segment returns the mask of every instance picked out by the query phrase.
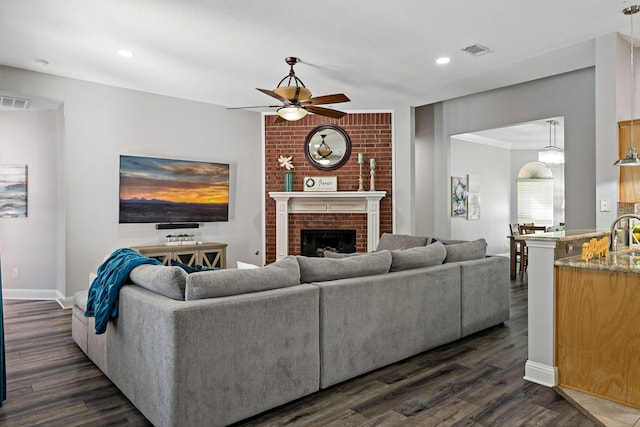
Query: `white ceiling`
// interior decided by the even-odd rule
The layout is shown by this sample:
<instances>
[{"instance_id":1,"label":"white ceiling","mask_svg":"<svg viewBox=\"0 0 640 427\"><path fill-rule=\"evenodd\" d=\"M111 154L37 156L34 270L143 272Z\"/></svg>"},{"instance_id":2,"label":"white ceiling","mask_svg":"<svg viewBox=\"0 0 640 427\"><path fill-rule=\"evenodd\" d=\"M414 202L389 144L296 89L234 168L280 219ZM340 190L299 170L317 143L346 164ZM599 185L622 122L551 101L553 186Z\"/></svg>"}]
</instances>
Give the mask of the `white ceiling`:
<instances>
[{"instance_id":1,"label":"white ceiling","mask_svg":"<svg viewBox=\"0 0 640 427\"><path fill-rule=\"evenodd\" d=\"M241 0L0 0L0 64L24 69L231 107L273 104L272 99L254 88L273 89L289 69L283 58L294 55L302 60L294 70L315 95L345 93L353 101L332 106L349 111L418 106L594 64L592 41L600 35L616 32L630 34L630 19L621 10L633 2L622 0L539 0L534 2L515 0L319 0L313 1ZM482 56L473 56L461 50L477 42L492 51ZM116 55L119 49L129 49L135 56L126 59ZM447 55L452 61L444 66L435 65L435 59ZM48 61L48 65L38 64L39 58Z\"/></svg>"},{"instance_id":2,"label":"white ceiling","mask_svg":"<svg viewBox=\"0 0 640 427\"><path fill-rule=\"evenodd\" d=\"M564 148L564 117L555 117L524 123L520 123L505 127L493 129L477 131L477 132L454 135L453 138L486 145L509 149L539 149L549 146L555 146L562 149ZM548 121L556 121L555 126L552 126Z\"/></svg>"}]
</instances>

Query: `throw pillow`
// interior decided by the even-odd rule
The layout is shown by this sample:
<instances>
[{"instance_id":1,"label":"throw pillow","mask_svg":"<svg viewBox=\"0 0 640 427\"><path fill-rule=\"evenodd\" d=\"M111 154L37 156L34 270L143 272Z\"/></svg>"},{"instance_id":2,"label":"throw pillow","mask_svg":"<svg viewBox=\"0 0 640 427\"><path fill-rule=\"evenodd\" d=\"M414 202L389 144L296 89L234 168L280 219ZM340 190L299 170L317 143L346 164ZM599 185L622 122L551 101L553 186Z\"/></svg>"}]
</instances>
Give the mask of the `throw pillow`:
<instances>
[{"instance_id":1,"label":"throw pillow","mask_svg":"<svg viewBox=\"0 0 640 427\"><path fill-rule=\"evenodd\" d=\"M383 233L379 241L376 251L406 249L414 247L423 246L427 245L428 241L428 237L396 234Z\"/></svg>"},{"instance_id":2,"label":"throw pillow","mask_svg":"<svg viewBox=\"0 0 640 427\"><path fill-rule=\"evenodd\" d=\"M484 258L486 255L487 241L483 238L482 238L477 240L461 243L445 245L447 254L445 259L445 263L478 259Z\"/></svg>"},{"instance_id":3,"label":"throw pillow","mask_svg":"<svg viewBox=\"0 0 640 427\"><path fill-rule=\"evenodd\" d=\"M391 250L392 260L390 271L399 271L432 266L442 264L445 259L447 252L444 245L438 242L430 245L401 250Z\"/></svg>"},{"instance_id":4,"label":"throw pillow","mask_svg":"<svg viewBox=\"0 0 640 427\"><path fill-rule=\"evenodd\" d=\"M380 251L356 256L337 259L335 258L311 257L298 256L297 258L300 268L301 282L304 283L326 281L357 277L379 274L388 272L391 264L391 255L389 251Z\"/></svg>"},{"instance_id":5,"label":"throw pillow","mask_svg":"<svg viewBox=\"0 0 640 427\"><path fill-rule=\"evenodd\" d=\"M184 269L177 266L168 266L144 264L134 268L129 275L130 280L137 285L175 300L185 300L185 290L187 274Z\"/></svg>"},{"instance_id":6,"label":"throw pillow","mask_svg":"<svg viewBox=\"0 0 640 427\"><path fill-rule=\"evenodd\" d=\"M221 297L287 287L300 284L300 271L298 263L294 256L289 256L266 266L252 269L234 269L199 272L188 275L186 282L185 299L192 300Z\"/></svg>"}]
</instances>

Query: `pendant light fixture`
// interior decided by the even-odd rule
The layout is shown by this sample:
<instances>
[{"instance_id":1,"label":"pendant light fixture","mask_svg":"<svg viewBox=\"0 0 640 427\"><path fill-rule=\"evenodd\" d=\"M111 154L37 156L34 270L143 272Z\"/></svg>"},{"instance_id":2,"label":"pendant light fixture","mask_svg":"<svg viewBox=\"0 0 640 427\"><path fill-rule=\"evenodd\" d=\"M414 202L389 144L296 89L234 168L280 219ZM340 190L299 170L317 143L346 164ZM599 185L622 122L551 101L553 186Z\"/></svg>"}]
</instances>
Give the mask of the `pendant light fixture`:
<instances>
[{"instance_id":1,"label":"pendant light fixture","mask_svg":"<svg viewBox=\"0 0 640 427\"><path fill-rule=\"evenodd\" d=\"M554 120L547 120L547 123L549 123L549 145L544 147L544 151L538 152L538 160L546 164L563 164L565 161L564 157L564 153L561 149L556 146L556 127L558 122ZM553 133L553 139L551 138Z\"/></svg>"},{"instance_id":2,"label":"pendant light fixture","mask_svg":"<svg viewBox=\"0 0 640 427\"><path fill-rule=\"evenodd\" d=\"M640 166L640 161L638 158L637 152L634 146L634 136L633 127L635 100L635 83L634 60L634 43L633 20L633 15L640 11L640 5L633 5L624 9L623 12L626 15L630 15L631 25L630 48L630 52L631 90L632 90L631 99L631 109L630 140L630 146L626 155L625 158L618 160L614 163L614 166Z\"/></svg>"}]
</instances>

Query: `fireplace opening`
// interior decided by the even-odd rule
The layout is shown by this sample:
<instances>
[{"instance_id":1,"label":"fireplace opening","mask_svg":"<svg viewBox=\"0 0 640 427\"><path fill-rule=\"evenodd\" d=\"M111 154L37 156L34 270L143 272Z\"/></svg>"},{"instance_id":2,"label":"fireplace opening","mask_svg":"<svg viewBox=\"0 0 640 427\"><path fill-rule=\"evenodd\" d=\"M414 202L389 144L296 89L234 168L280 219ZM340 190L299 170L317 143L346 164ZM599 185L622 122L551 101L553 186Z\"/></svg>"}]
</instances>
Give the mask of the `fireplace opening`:
<instances>
[{"instance_id":1,"label":"fireplace opening","mask_svg":"<svg viewBox=\"0 0 640 427\"><path fill-rule=\"evenodd\" d=\"M313 257L322 257L325 250L331 250L335 252L346 253L352 253L356 251L356 230L319 230L303 229L301 232L301 255Z\"/></svg>"}]
</instances>

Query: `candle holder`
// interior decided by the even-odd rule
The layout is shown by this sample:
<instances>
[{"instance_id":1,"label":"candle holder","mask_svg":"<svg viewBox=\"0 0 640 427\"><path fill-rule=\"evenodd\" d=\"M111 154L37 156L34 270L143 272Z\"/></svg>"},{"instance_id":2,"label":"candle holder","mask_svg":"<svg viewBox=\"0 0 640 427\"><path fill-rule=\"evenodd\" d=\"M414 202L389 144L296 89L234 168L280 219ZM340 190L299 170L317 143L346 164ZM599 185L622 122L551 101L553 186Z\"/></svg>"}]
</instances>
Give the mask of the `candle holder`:
<instances>
[{"instance_id":1,"label":"candle holder","mask_svg":"<svg viewBox=\"0 0 640 427\"><path fill-rule=\"evenodd\" d=\"M370 170L370 187L369 191L375 191L375 165L371 165Z\"/></svg>"},{"instance_id":2,"label":"candle holder","mask_svg":"<svg viewBox=\"0 0 640 427\"><path fill-rule=\"evenodd\" d=\"M359 186L357 191L364 191L363 183L362 166L363 162L359 161Z\"/></svg>"}]
</instances>

